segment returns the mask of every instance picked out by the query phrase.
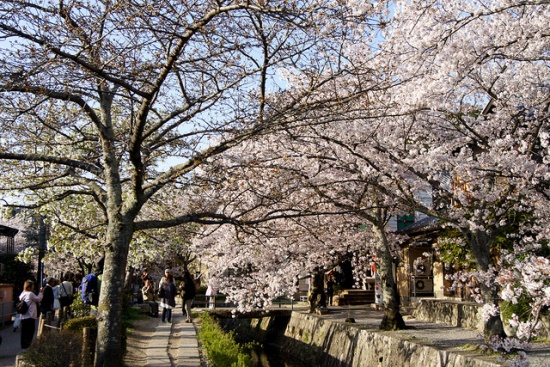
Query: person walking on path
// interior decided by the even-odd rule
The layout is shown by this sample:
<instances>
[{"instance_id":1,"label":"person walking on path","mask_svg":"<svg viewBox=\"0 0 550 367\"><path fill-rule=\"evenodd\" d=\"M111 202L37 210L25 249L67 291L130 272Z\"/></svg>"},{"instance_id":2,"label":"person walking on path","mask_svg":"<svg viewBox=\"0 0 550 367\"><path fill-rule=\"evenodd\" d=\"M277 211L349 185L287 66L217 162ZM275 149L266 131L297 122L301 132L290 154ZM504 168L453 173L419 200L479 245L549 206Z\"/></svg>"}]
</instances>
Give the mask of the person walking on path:
<instances>
[{"instance_id":1,"label":"person walking on path","mask_svg":"<svg viewBox=\"0 0 550 367\"><path fill-rule=\"evenodd\" d=\"M165 269L165 274L161 279L159 283L159 289L161 288L163 283L167 280L169 274L170 275L171 275L172 282L174 282L174 280L172 272L170 269Z\"/></svg>"},{"instance_id":2,"label":"person walking on path","mask_svg":"<svg viewBox=\"0 0 550 367\"><path fill-rule=\"evenodd\" d=\"M60 285L58 281L56 280L54 283L54 285L52 287L54 298L54 300L53 307L52 307L54 315L57 314L57 310L61 309L60 302Z\"/></svg>"},{"instance_id":3,"label":"person walking on path","mask_svg":"<svg viewBox=\"0 0 550 367\"><path fill-rule=\"evenodd\" d=\"M183 277L183 283L181 287L183 291L183 305L186 315L186 323L190 323L192 319L191 318L191 309L193 301L196 295L196 285L194 280L189 271L185 270Z\"/></svg>"},{"instance_id":4,"label":"person walking on path","mask_svg":"<svg viewBox=\"0 0 550 367\"><path fill-rule=\"evenodd\" d=\"M333 275L331 274L330 274L327 281L326 286L327 291L328 305L332 306L333 305L334 285L335 284Z\"/></svg>"},{"instance_id":5,"label":"person walking on path","mask_svg":"<svg viewBox=\"0 0 550 367\"><path fill-rule=\"evenodd\" d=\"M56 282L55 278L49 278L46 285L44 286L43 291L43 297L41 302L40 303L40 311L44 317L48 314L46 313L53 311L54 300L54 296L53 287L54 287Z\"/></svg>"},{"instance_id":6,"label":"person walking on path","mask_svg":"<svg viewBox=\"0 0 550 367\"><path fill-rule=\"evenodd\" d=\"M176 306L175 297L177 293L176 287L173 281L173 277L171 273L167 273L165 281L161 285L159 291L159 299L161 299L160 305L163 309L162 314L162 322L172 322L172 309Z\"/></svg>"},{"instance_id":7,"label":"person walking on path","mask_svg":"<svg viewBox=\"0 0 550 367\"><path fill-rule=\"evenodd\" d=\"M145 302L149 304L150 310L150 315L154 317L158 317L158 303L155 301L154 296L154 288L152 283L150 279L146 279L144 284L145 284L142 289L142 294L144 302Z\"/></svg>"},{"instance_id":8,"label":"person walking on path","mask_svg":"<svg viewBox=\"0 0 550 367\"><path fill-rule=\"evenodd\" d=\"M60 293L60 306L63 311L67 306L67 311L70 315L70 307L73 301L73 291L74 293L73 285L70 280L70 274L65 274L62 282L59 289Z\"/></svg>"},{"instance_id":9,"label":"person walking on path","mask_svg":"<svg viewBox=\"0 0 550 367\"><path fill-rule=\"evenodd\" d=\"M19 299L27 303L28 309L26 313L21 315L21 349L27 349L31 344L34 336L36 323L36 319L38 315L37 304L43 300L43 296L44 288L41 288L39 293L37 296L32 292L34 287L34 282L28 279L24 284L24 291L20 294Z\"/></svg>"},{"instance_id":10,"label":"person walking on path","mask_svg":"<svg viewBox=\"0 0 550 367\"><path fill-rule=\"evenodd\" d=\"M205 294L205 296L209 298L208 299L209 309L214 309L215 307L215 302L217 291L217 283L216 279L213 277L209 280L208 287Z\"/></svg>"}]
</instances>

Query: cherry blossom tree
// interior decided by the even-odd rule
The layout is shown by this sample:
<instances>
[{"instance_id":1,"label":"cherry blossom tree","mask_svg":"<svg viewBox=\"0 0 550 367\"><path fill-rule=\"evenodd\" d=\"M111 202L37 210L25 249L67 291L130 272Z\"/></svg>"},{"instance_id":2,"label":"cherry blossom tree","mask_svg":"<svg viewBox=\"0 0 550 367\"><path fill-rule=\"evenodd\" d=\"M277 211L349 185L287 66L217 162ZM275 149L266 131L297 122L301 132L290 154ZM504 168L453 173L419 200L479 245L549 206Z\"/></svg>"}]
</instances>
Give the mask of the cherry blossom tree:
<instances>
[{"instance_id":1,"label":"cherry blossom tree","mask_svg":"<svg viewBox=\"0 0 550 367\"><path fill-rule=\"evenodd\" d=\"M495 256L499 249L494 239L504 234L507 226L514 221L519 224L514 247L518 254L544 245L539 241L547 232L547 146L549 102L547 32L549 2L500 1L458 1L449 3L425 1L396 1L395 17L389 28L382 48L394 63L395 78L399 80L399 87L392 90L392 96L388 103L394 107L394 115L403 117L387 119L385 123L393 133L390 141L379 149L386 151L396 163L407 168L409 177L400 193L401 200L412 208L431 214L461 230L476 263L480 300L492 309L499 296L495 278L502 265ZM486 320L486 337L503 334L498 314L492 313ZM432 208L416 201L413 194L422 189L432 192L437 205ZM535 220L527 221L520 220L527 216Z\"/></svg>"},{"instance_id":2,"label":"cherry blossom tree","mask_svg":"<svg viewBox=\"0 0 550 367\"><path fill-rule=\"evenodd\" d=\"M287 283L302 270L312 272L316 267L326 268L326 263L333 265L351 253L376 255L380 260L379 272L383 281L385 316L380 328L388 330L399 329L405 326L399 311L399 296L396 290L396 282L392 269L393 259L397 256L399 243L388 227L389 218L402 209L392 196L391 177L384 177L384 172L379 166L390 162L379 154L378 159L371 151L371 141L365 136L372 136L379 124L350 125L347 117L342 120L324 112L326 123L321 116L315 116L317 122L311 126L304 126L281 133L270 135L228 151L220 164L225 172L232 172L230 180L224 182L223 191L217 188L216 192L226 198L223 202L232 204L225 209L230 211L247 207L276 212L291 209L302 216L299 221L300 226L290 225L288 219L279 226L271 221L268 228L254 228L250 233L217 235L214 239L207 238L204 242L212 241L213 253L221 252L228 261L220 261L220 265L236 262L242 268L251 263L251 259L260 258L253 267L261 274L270 274L281 269L280 262L294 263L294 271L277 272L278 276L286 275ZM229 254L220 249L228 247L228 241L241 244ZM358 224L369 223L368 231L357 231ZM228 281L228 288L238 283L235 276ZM272 245L260 246L260 239ZM358 275L361 271L360 262L356 262ZM233 189L245 185L249 190ZM362 111L363 116L377 111ZM347 78L346 83L349 88L353 81ZM294 247L297 240L301 247ZM311 233L306 235L302 227ZM258 251L259 246L267 250ZM312 217L304 217L308 212ZM245 249L242 242L248 243ZM261 292L267 296L272 293Z\"/></svg>"},{"instance_id":3,"label":"cherry blossom tree","mask_svg":"<svg viewBox=\"0 0 550 367\"><path fill-rule=\"evenodd\" d=\"M422 1L398 1L384 40L378 45L389 64L374 67L369 63L360 63L367 71L377 70L396 85L390 89L380 88L380 93L362 94L343 103L338 118L334 110L326 109L321 113L305 113L302 120L315 119L319 129L336 129L334 135L316 136L348 150L348 155L337 155L350 166L357 165L358 157L364 157L366 172L376 171L380 181L369 181L378 193L385 193L400 210L418 210L436 217L460 230L464 236L476 265L477 300L484 303L487 311L494 310L499 297L496 276L503 266L496 256L502 249L496 239L502 236L515 236L514 251L518 256L547 245L542 240L547 232L547 187L548 168L546 163L548 120L548 64L545 27L548 21L546 2L490 2L466 1L447 4ZM503 330L498 314L489 312L485 325L486 337L501 335ZM365 80L348 78L351 73L339 81L340 90L349 90ZM319 165L297 165L305 179ZM347 130L356 135L355 142L342 145ZM309 152L321 156L323 150L310 145ZM354 60L366 59L360 50L355 50ZM434 202L424 202L422 192L433 196ZM300 73L292 79L294 85L300 86ZM515 233L508 233L510 224L518 227ZM328 187L332 181L326 178L320 182Z\"/></svg>"},{"instance_id":4,"label":"cherry blossom tree","mask_svg":"<svg viewBox=\"0 0 550 367\"><path fill-rule=\"evenodd\" d=\"M201 239L194 242L202 261L208 266L210 276L215 276L220 292L226 295L228 300L237 304L237 311L248 312L258 309L265 309L271 305L274 299L281 297L292 298L296 292L298 279L312 274L315 269L328 270L335 266L360 241L345 235L342 224L334 220L333 216L322 216L318 215L270 222L269 228L257 226L240 230L236 227L226 225L213 231L213 227Z\"/></svg>"},{"instance_id":5,"label":"cherry blossom tree","mask_svg":"<svg viewBox=\"0 0 550 367\"><path fill-rule=\"evenodd\" d=\"M135 232L155 228L166 228L192 222L203 224L240 222L218 211L220 202L200 195L215 177L201 177L193 172L211 158L255 135L282 128L293 122L289 117L302 111L315 109L321 99L311 99L319 88L342 73L338 56L347 39L367 32L371 7L354 8L356 2L338 3L329 0L279 1L106 1L34 1L6 0L0 6L0 125L4 134L0 143L0 160L2 172L1 190L21 193L29 206L39 207L55 202L73 205L72 198L76 196L95 213L92 220L82 222L77 218L64 218L66 226L100 247L106 258L99 304L99 322L95 366L121 365L122 292L130 245ZM180 191L181 207L170 219L140 217L143 208L168 186ZM309 77L301 79L301 94L286 88L279 78L279 68L291 74L296 70ZM339 100L321 100L324 106L341 104Z\"/></svg>"}]
</instances>

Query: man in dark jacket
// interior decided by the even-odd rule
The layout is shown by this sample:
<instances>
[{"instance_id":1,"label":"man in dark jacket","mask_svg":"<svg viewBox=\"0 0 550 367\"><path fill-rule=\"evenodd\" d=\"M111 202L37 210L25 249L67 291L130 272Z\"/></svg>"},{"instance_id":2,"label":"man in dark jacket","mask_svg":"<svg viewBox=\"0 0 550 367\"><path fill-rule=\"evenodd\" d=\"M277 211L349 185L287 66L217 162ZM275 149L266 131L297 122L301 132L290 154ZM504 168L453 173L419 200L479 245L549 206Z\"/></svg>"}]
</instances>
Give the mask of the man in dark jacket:
<instances>
[{"instance_id":1,"label":"man in dark jacket","mask_svg":"<svg viewBox=\"0 0 550 367\"><path fill-rule=\"evenodd\" d=\"M40 309L42 316L46 316L47 312L49 312L53 311L54 297L53 288L56 284L56 282L55 278L49 278L47 283L44 289L42 301L40 303Z\"/></svg>"}]
</instances>

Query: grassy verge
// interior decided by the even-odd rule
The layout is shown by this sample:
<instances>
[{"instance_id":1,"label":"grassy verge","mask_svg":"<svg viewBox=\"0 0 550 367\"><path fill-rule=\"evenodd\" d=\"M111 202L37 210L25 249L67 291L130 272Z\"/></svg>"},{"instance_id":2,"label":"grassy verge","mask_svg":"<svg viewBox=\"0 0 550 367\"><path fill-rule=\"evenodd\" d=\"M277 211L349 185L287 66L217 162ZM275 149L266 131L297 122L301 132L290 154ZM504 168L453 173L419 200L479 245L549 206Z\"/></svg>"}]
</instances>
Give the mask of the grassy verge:
<instances>
[{"instance_id":1,"label":"grassy verge","mask_svg":"<svg viewBox=\"0 0 550 367\"><path fill-rule=\"evenodd\" d=\"M200 314L201 327L198 335L210 365L214 367L247 367L252 366L252 358L245 352L244 347L235 342L234 337L232 332L226 333L213 318L206 311Z\"/></svg>"}]
</instances>

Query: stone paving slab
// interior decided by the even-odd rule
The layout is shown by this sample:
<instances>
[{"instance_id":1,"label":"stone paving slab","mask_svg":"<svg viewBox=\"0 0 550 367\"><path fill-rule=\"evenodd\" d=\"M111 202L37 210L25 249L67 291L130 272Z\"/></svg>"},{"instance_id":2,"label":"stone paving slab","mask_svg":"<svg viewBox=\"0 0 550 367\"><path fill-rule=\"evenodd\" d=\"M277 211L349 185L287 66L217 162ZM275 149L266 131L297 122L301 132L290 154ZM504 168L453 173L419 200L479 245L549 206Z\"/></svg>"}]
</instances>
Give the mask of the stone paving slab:
<instances>
[{"instance_id":1,"label":"stone paving slab","mask_svg":"<svg viewBox=\"0 0 550 367\"><path fill-rule=\"evenodd\" d=\"M147 367L172 367L172 365L168 354L168 350L171 332L172 324L170 323L164 323L161 321L158 325L149 343L146 354L147 358Z\"/></svg>"},{"instance_id":2,"label":"stone paving slab","mask_svg":"<svg viewBox=\"0 0 550 367\"><path fill-rule=\"evenodd\" d=\"M201 363L198 342L195 327L193 323L185 323L183 318L180 327L178 357L176 367L200 367Z\"/></svg>"},{"instance_id":3,"label":"stone paving slab","mask_svg":"<svg viewBox=\"0 0 550 367\"><path fill-rule=\"evenodd\" d=\"M201 363L195 325L192 323L185 323L185 319L181 314L181 309L175 309L172 318L172 323L163 323L160 321L149 343L147 350L147 367L200 367Z\"/></svg>"}]
</instances>

